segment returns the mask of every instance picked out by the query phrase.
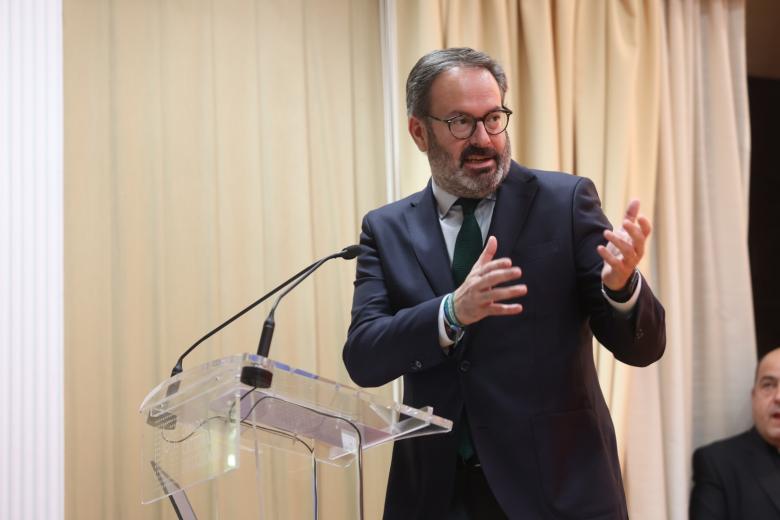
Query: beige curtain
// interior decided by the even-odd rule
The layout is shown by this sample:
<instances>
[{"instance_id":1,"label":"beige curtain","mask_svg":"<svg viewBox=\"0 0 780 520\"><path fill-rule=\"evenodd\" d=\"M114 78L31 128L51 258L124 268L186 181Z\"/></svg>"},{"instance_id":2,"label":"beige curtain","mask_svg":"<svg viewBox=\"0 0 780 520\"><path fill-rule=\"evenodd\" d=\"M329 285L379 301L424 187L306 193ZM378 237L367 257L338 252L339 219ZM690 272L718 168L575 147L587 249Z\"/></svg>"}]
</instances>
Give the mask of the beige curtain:
<instances>
[{"instance_id":1,"label":"beige curtain","mask_svg":"<svg viewBox=\"0 0 780 520\"><path fill-rule=\"evenodd\" d=\"M438 1L398 0L396 4L398 33L398 71L408 71L419 56L434 48L466 45L484 50L503 63L510 79L506 104L515 111L510 129L515 159L531 167L563 170L592 178L599 188L606 213L617 224L630 197L642 200L642 212L655 222L655 232L641 269L667 308L668 351L660 363L640 370L617 363L605 349L594 350L604 394L613 413L632 519L687 518L691 449L704 442L746 428L755 346L747 248L747 197L749 142L744 45L744 3L740 0L634 0ZM429 175L426 158L401 136L401 185L403 195L421 188Z\"/></svg>"},{"instance_id":2,"label":"beige curtain","mask_svg":"<svg viewBox=\"0 0 780 520\"><path fill-rule=\"evenodd\" d=\"M149 507L140 505L140 448L141 420L137 410L146 393L167 376L178 354L208 330L311 261L357 241L361 215L386 200L378 4L361 0L305 1L223 0L64 0L65 153L65 304L66 512L70 519L173 518L167 501ZM272 357L331 379L350 383L341 361L341 348L349 321L354 263L332 262L296 290L279 308ZM200 485L191 495L203 518L242 518L257 502L249 479L230 477L224 483ZM205 344L185 362L185 368L229 354L255 351L265 306ZM366 456L366 500L369 517L376 517L383 501L388 450L377 449ZM350 487L327 483L320 497L324 516L339 519L356 498ZM295 517L302 501L288 479L276 479L268 492L283 505L278 517ZM242 466L254 467L250 456Z\"/></svg>"},{"instance_id":3,"label":"beige curtain","mask_svg":"<svg viewBox=\"0 0 780 520\"><path fill-rule=\"evenodd\" d=\"M744 2L740 0L700 2L689 0L669 0L664 7L664 44L661 55L661 99L655 245L653 263L656 285L667 307L668 348L662 363L650 369L633 371L628 421L626 464L628 491L636 518L687 518L691 452L697 446L744 430L750 425L750 397L756 352L747 245L750 137L746 85Z\"/></svg>"}]
</instances>

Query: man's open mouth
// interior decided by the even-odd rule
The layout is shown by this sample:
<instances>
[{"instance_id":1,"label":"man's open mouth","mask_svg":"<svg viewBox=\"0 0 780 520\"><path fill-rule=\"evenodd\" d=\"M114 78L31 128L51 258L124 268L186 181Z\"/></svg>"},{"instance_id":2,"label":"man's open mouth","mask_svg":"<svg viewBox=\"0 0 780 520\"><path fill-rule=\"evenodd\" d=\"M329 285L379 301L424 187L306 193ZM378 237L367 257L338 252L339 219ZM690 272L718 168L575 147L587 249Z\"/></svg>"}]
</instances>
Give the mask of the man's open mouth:
<instances>
[{"instance_id":1,"label":"man's open mouth","mask_svg":"<svg viewBox=\"0 0 780 520\"><path fill-rule=\"evenodd\" d=\"M493 166L497 161L497 155L494 150L470 147L465 150L461 156L461 165L470 167L471 168L488 168Z\"/></svg>"}]
</instances>

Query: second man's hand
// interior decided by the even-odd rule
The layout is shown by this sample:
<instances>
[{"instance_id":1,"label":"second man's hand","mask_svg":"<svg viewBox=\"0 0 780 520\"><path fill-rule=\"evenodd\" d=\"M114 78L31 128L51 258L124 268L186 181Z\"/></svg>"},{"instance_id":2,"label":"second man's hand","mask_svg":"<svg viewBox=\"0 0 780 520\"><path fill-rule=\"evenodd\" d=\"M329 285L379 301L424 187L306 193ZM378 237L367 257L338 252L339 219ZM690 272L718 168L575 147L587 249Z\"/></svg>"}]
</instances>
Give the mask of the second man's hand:
<instances>
[{"instance_id":1,"label":"second man's hand","mask_svg":"<svg viewBox=\"0 0 780 520\"><path fill-rule=\"evenodd\" d=\"M497 241L495 237L490 236L480 256L477 260L461 286L457 288L453 295L454 310L458 320L464 325L472 324L488 316L519 314L523 309L522 305L517 303L512 304L500 303L506 300L527 295L528 290L526 284L520 284L498 287L502 283L519 279L522 274L520 267L513 266L510 258L493 259L497 249Z\"/></svg>"}]
</instances>

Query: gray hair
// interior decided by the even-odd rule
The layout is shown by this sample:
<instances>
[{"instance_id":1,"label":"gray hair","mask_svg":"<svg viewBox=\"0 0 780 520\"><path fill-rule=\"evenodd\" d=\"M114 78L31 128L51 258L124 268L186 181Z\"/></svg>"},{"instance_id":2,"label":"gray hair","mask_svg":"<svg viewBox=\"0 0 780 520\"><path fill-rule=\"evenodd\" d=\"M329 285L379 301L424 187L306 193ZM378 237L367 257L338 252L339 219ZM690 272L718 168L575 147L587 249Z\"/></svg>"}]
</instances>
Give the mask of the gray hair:
<instances>
[{"instance_id":1,"label":"gray hair","mask_svg":"<svg viewBox=\"0 0 780 520\"><path fill-rule=\"evenodd\" d=\"M410 72L406 84L406 95L407 115L418 117L426 116L430 103L430 88L436 77L441 73L456 67L483 68L489 71L495 79L500 89L502 102L507 89L507 81L506 76L502 68L495 60L485 53L466 47L462 48L451 48L433 51L420 58Z\"/></svg>"}]
</instances>

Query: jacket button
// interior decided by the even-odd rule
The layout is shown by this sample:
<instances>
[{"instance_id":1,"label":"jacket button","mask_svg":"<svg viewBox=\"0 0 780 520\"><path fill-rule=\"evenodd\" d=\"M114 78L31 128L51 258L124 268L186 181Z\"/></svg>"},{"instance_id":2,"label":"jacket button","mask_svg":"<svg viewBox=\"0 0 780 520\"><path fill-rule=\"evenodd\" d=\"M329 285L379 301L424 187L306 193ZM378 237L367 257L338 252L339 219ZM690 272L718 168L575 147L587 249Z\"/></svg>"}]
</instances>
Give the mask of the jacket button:
<instances>
[{"instance_id":1,"label":"jacket button","mask_svg":"<svg viewBox=\"0 0 780 520\"><path fill-rule=\"evenodd\" d=\"M459 366L459 370L464 373L469 371L471 366L471 362L468 360L464 360L460 362Z\"/></svg>"},{"instance_id":2,"label":"jacket button","mask_svg":"<svg viewBox=\"0 0 780 520\"><path fill-rule=\"evenodd\" d=\"M640 329L637 329L635 336L635 340L641 340L644 335L643 331L640 327Z\"/></svg>"},{"instance_id":3,"label":"jacket button","mask_svg":"<svg viewBox=\"0 0 780 520\"><path fill-rule=\"evenodd\" d=\"M417 370L421 369L423 365L422 364L419 360L416 360L412 365L412 370Z\"/></svg>"}]
</instances>

